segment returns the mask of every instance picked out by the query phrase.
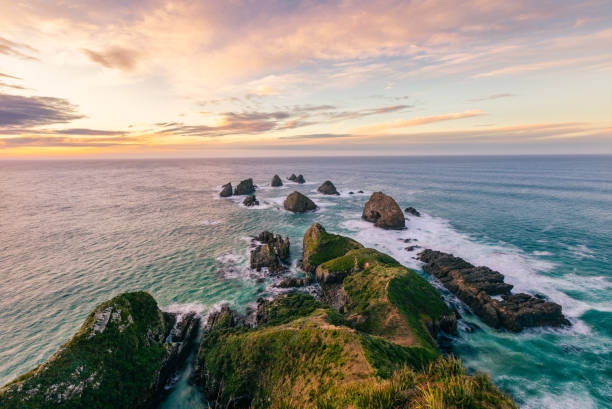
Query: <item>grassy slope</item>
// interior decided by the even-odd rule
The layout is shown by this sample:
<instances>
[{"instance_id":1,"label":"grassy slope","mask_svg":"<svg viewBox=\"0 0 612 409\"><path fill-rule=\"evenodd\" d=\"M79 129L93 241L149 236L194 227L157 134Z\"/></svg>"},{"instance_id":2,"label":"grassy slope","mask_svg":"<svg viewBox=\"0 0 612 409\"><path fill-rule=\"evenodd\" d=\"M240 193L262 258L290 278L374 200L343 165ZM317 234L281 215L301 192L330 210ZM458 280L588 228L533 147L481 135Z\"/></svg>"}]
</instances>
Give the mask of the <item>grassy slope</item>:
<instances>
[{"instance_id":1,"label":"grassy slope","mask_svg":"<svg viewBox=\"0 0 612 409\"><path fill-rule=\"evenodd\" d=\"M166 352L162 342L156 342L154 338L163 339L166 325L153 297L143 292L122 294L100 305L90 314L77 334L46 362L8 384L0 390L0 408L135 408L152 392L152 386ZM91 331L97 313L110 307L114 313L120 311L114 320L110 319L104 331L90 338ZM150 342L146 342L148 331Z\"/></svg>"}]
</instances>

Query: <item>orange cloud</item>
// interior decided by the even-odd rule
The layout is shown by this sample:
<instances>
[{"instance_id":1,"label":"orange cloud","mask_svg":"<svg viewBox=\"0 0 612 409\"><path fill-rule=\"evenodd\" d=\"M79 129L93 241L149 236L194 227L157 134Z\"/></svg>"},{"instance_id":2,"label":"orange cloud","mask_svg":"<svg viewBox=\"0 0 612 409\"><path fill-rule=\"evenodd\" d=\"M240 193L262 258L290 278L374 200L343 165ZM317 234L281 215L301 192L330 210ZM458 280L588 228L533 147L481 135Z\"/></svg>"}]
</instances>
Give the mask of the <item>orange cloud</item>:
<instances>
[{"instance_id":1,"label":"orange cloud","mask_svg":"<svg viewBox=\"0 0 612 409\"><path fill-rule=\"evenodd\" d=\"M360 134L375 134L394 129L412 127L428 124L436 122L446 121L467 118L483 115L485 114L480 110L470 110L460 113L452 113L441 115L422 117L406 120L399 120L391 122L377 124L356 129L353 133Z\"/></svg>"}]
</instances>

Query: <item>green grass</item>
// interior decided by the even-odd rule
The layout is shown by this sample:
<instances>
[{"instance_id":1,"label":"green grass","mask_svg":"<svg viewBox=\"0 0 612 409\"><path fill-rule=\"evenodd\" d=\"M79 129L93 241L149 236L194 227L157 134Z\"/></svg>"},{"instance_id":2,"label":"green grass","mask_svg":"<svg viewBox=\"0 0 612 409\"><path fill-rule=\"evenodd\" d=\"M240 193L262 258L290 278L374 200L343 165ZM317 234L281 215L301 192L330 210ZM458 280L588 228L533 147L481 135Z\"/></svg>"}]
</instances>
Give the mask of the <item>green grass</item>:
<instances>
[{"instance_id":1,"label":"green grass","mask_svg":"<svg viewBox=\"0 0 612 409\"><path fill-rule=\"evenodd\" d=\"M153 297L143 292L122 294L98 306L95 311L90 314L77 334L69 341L48 361L5 386L0 393L0 408L116 408L139 407L144 400L152 394L152 381L160 369L166 350L162 340L166 331L163 317ZM121 310L120 319L114 322L110 319L105 331L90 338L91 330L97 312L108 307L112 307L114 312ZM70 385L77 387L82 386L82 393L69 396ZM66 394L70 399L58 399L59 394Z\"/></svg>"},{"instance_id":2,"label":"green grass","mask_svg":"<svg viewBox=\"0 0 612 409\"><path fill-rule=\"evenodd\" d=\"M364 247L361 244L347 237L339 235L327 233L324 229L318 231L313 234L317 225L313 225L307 232L304 237L303 247L304 251L303 260L303 267L307 270L313 270L319 265L327 261L345 255L348 251Z\"/></svg>"},{"instance_id":3,"label":"green grass","mask_svg":"<svg viewBox=\"0 0 612 409\"><path fill-rule=\"evenodd\" d=\"M270 303L263 306L266 318L264 322L260 322L259 325L270 326L281 325L292 321L298 318L307 316L317 309L323 306L310 295L298 293L293 293L278 297Z\"/></svg>"}]
</instances>

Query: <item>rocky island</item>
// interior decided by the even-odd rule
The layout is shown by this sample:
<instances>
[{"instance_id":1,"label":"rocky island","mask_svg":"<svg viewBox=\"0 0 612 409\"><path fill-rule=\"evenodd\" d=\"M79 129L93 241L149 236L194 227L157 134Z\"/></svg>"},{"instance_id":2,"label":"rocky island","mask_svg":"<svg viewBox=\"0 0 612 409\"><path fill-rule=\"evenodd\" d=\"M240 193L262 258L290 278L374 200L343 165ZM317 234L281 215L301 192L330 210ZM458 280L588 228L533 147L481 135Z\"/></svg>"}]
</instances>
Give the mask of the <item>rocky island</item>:
<instances>
[{"instance_id":1,"label":"rocky island","mask_svg":"<svg viewBox=\"0 0 612 409\"><path fill-rule=\"evenodd\" d=\"M405 228L405 217L396 201L391 197L381 192L374 192L366 203L362 214L362 218L373 223L378 227L386 229L401 229Z\"/></svg>"},{"instance_id":2,"label":"rocky island","mask_svg":"<svg viewBox=\"0 0 612 409\"><path fill-rule=\"evenodd\" d=\"M304 213L308 211L312 211L317 209L316 205L311 199L299 192L295 191L284 200L283 205L285 209L294 213Z\"/></svg>"}]
</instances>

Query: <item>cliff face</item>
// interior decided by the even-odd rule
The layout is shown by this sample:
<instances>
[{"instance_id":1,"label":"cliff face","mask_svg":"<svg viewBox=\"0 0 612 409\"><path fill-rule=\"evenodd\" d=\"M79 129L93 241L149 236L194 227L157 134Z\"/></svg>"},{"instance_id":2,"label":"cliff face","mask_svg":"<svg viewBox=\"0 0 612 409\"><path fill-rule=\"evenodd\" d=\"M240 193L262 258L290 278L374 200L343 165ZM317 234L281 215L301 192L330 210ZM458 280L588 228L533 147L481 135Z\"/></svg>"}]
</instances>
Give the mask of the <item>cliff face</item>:
<instances>
[{"instance_id":1,"label":"cliff face","mask_svg":"<svg viewBox=\"0 0 612 409\"><path fill-rule=\"evenodd\" d=\"M278 297L271 301L259 300L255 327L245 325L245 320L226 307L210 317L198 354L195 381L217 408L411 408L421 407L514 408L512 401L497 390L485 375L467 376L459 361L441 357L434 336L441 329L451 332L455 330L456 318L434 289L414 272L403 267L392 258L373 249L365 249L358 243L346 237L327 233L322 226L315 224L304 235L304 264L321 286L321 302L308 295L295 293Z\"/></svg>"},{"instance_id":2,"label":"cliff face","mask_svg":"<svg viewBox=\"0 0 612 409\"><path fill-rule=\"evenodd\" d=\"M160 311L155 300L148 293L137 292L123 294L99 305L88 317L80 330L47 361L3 387L0 391L0 408L145 408L155 403L168 380L186 357L197 333L199 320L190 314L177 323L177 316Z\"/></svg>"}]
</instances>

